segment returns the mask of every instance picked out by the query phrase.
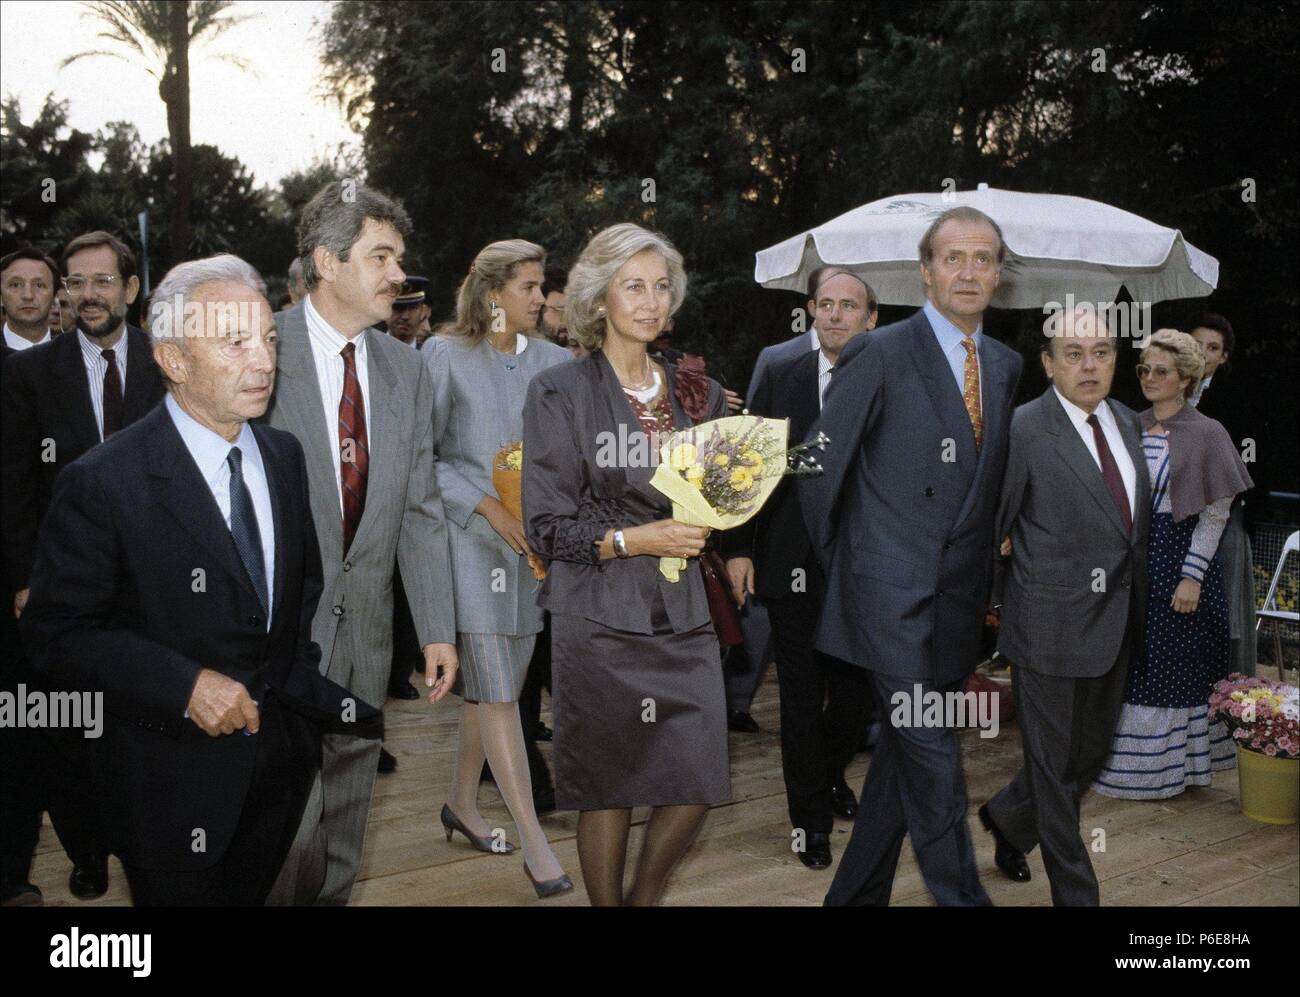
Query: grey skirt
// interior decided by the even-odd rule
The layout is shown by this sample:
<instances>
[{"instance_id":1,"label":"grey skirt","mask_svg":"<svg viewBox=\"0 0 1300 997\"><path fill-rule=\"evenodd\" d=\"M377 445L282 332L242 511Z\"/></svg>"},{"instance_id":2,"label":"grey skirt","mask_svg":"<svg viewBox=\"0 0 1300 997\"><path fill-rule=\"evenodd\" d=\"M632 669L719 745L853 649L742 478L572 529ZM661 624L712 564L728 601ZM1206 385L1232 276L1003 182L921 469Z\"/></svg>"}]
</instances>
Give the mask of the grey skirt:
<instances>
[{"instance_id":1,"label":"grey skirt","mask_svg":"<svg viewBox=\"0 0 1300 997\"><path fill-rule=\"evenodd\" d=\"M656 613L654 635L619 632L582 617L552 612L552 692L556 802L560 809L577 811L668 805L717 804L731 800L724 686L717 639L711 623L686 633L673 634L663 613Z\"/></svg>"},{"instance_id":2,"label":"grey skirt","mask_svg":"<svg viewBox=\"0 0 1300 997\"><path fill-rule=\"evenodd\" d=\"M458 633L456 646L459 663L458 677L452 691L467 701L493 703L517 702L520 696L536 639L536 634L522 636L495 634Z\"/></svg>"}]
</instances>

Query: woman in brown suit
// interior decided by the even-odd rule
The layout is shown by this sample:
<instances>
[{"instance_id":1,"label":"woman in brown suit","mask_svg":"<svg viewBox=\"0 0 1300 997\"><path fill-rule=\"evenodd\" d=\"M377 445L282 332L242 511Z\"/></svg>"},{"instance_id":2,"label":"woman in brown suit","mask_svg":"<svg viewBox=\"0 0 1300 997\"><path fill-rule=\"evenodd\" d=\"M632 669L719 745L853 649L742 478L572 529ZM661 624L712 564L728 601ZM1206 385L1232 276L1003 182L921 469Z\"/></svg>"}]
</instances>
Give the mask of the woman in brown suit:
<instances>
[{"instance_id":1,"label":"woman in brown suit","mask_svg":"<svg viewBox=\"0 0 1300 997\"><path fill-rule=\"evenodd\" d=\"M681 303L687 286L681 256L663 237L629 223L602 230L586 247L568 277L567 326L591 355L541 371L530 384L524 411L523 507L528 542L550 564L538 603L552 613L554 738L557 806L580 811L577 846L586 887L593 905L652 905L658 901L670 872L696 836L709 806L730 800L724 691L717 644L700 570L692 560L674 583L659 573L660 556L698 557L709 531L672 520L670 501L649 485L662 436L725 414L723 389L690 365L652 362L646 350ZM631 811L636 805L653 807L633 883L625 895L623 884Z\"/></svg>"}]
</instances>

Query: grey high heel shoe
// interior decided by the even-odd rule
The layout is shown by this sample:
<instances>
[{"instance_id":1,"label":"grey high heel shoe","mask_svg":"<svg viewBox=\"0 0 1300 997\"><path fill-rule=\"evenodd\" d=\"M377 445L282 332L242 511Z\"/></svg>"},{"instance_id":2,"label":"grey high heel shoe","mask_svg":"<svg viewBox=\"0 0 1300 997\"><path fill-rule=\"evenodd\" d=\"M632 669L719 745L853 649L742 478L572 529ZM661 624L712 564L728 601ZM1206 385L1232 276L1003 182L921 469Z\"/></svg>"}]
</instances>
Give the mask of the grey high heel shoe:
<instances>
[{"instance_id":1,"label":"grey high heel shoe","mask_svg":"<svg viewBox=\"0 0 1300 997\"><path fill-rule=\"evenodd\" d=\"M457 831L466 837L476 850L487 853L498 854L510 854L515 850L515 846L506 840L500 847L494 847L495 840L491 835L480 837L474 835L445 803L441 810L440 819L448 841L451 841L453 833Z\"/></svg>"},{"instance_id":2,"label":"grey high heel shoe","mask_svg":"<svg viewBox=\"0 0 1300 997\"><path fill-rule=\"evenodd\" d=\"M574 885L571 879L566 873L556 878L539 882L532 874L525 858L524 869L527 877L534 888L539 899L546 899L572 890Z\"/></svg>"}]
</instances>

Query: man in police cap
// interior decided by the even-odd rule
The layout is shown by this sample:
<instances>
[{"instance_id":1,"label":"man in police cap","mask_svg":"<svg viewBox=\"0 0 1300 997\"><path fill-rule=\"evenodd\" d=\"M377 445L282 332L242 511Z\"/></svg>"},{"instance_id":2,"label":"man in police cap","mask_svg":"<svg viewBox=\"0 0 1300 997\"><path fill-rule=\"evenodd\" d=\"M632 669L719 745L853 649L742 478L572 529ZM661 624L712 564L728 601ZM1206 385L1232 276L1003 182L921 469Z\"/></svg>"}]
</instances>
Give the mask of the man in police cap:
<instances>
[{"instance_id":1,"label":"man in police cap","mask_svg":"<svg viewBox=\"0 0 1300 997\"><path fill-rule=\"evenodd\" d=\"M407 276L401 291L394 301L391 316L386 326L389 335L409 345L418 346L418 338L422 327L427 331L431 310L427 300L427 279L419 276Z\"/></svg>"}]
</instances>

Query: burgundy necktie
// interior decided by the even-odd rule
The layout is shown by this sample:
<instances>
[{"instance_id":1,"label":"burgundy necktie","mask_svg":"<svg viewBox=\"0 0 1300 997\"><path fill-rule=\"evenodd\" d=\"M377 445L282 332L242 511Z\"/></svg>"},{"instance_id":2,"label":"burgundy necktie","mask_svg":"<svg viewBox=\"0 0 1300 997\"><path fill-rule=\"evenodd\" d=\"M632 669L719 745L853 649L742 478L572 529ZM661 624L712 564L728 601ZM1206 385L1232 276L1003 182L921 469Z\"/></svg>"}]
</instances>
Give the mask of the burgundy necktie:
<instances>
[{"instance_id":1,"label":"burgundy necktie","mask_svg":"<svg viewBox=\"0 0 1300 997\"><path fill-rule=\"evenodd\" d=\"M103 349L100 354L106 362L106 367L103 382L102 409L103 421L103 439L107 440L111 435L122 427L123 394L120 374L113 349Z\"/></svg>"},{"instance_id":2,"label":"burgundy necktie","mask_svg":"<svg viewBox=\"0 0 1300 997\"><path fill-rule=\"evenodd\" d=\"M341 352L344 363L344 384L339 408L338 425L342 494L343 528L343 554L347 553L363 513L365 503L369 461L365 408L355 364L355 343L349 342Z\"/></svg>"},{"instance_id":3,"label":"burgundy necktie","mask_svg":"<svg viewBox=\"0 0 1300 997\"><path fill-rule=\"evenodd\" d=\"M1097 417L1095 413L1089 415L1086 421L1091 425L1105 483L1118 509L1127 534L1132 532L1132 518L1129 501L1120 471L1108 444Z\"/></svg>"}]
</instances>

